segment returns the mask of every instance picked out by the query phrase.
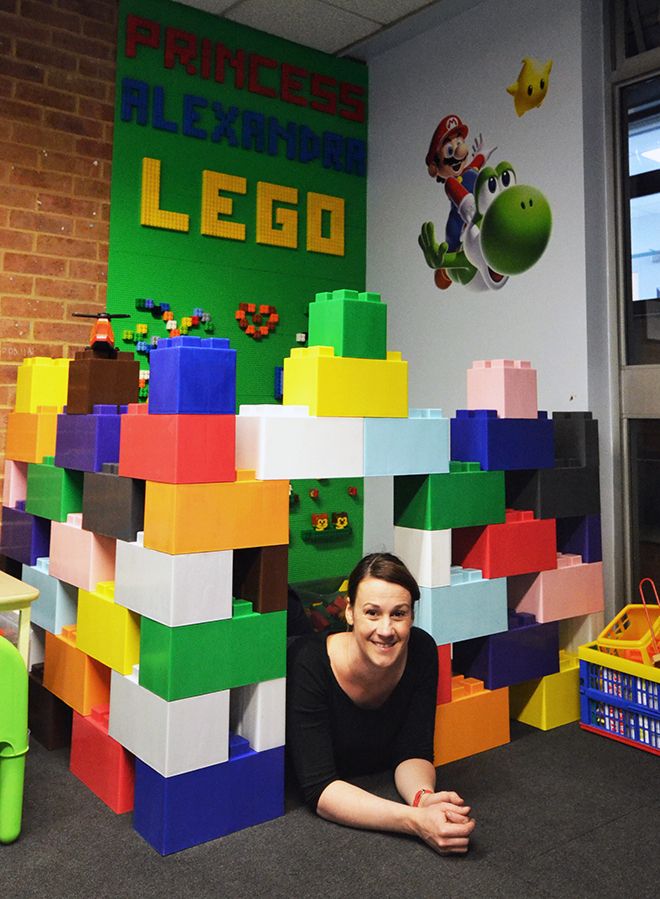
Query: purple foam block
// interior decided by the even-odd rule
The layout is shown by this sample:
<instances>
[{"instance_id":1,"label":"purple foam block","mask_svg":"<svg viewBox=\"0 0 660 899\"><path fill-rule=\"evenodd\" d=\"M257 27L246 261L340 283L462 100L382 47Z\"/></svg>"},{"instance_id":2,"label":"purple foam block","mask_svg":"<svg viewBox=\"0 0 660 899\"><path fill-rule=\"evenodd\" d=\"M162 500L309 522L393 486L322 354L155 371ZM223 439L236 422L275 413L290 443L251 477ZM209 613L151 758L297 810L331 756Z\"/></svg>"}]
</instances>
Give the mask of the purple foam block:
<instances>
[{"instance_id":1,"label":"purple foam block","mask_svg":"<svg viewBox=\"0 0 660 899\"><path fill-rule=\"evenodd\" d=\"M55 461L56 466L77 470L98 472L102 470L103 463L119 462L119 450L121 414L127 410L125 406L119 407L111 405L95 405L93 413L86 415L58 415Z\"/></svg>"},{"instance_id":2,"label":"purple foam block","mask_svg":"<svg viewBox=\"0 0 660 899\"><path fill-rule=\"evenodd\" d=\"M38 557L45 557L49 556L50 534L50 520L27 513L24 509L3 507L2 512L2 522L0 548L0 553L26 565L35 565Z\"/></svg>"}]
</instances>

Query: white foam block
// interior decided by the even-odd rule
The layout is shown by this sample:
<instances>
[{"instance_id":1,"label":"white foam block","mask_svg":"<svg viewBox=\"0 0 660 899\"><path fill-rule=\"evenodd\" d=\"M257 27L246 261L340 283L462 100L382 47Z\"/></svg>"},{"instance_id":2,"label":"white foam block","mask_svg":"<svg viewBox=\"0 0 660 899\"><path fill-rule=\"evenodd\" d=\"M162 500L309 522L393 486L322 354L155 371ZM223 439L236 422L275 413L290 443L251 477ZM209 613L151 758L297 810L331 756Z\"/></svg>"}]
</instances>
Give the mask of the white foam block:
<instances>
[{"instance_id":1,"label":"white foam block","mask_svg":"<svg viewBox=\"0 0 660 899\"><path fill-rule=\"evenodd\" d=\"M171 627L230 618L232 614L232 580L233 550L173 555L143 547L143 533L139 531L136 542L117 541L115 572L115 602L145 616Z\"/></svg>"},{"instance_id":2,"label":"white foam block","mask_svg":"<svg viewBox=\"0 0 660 899\"><path fill-rule=\"evenodd\" d=\"M164 777L170 777L227 761L229 742L229 690L221 691L169 702L139 685L139 666L135 666L131 675L122 675L115 671L111 672L109 735Z\"/></svg>"},{"instance_id":3,"label":"white foam block","mask_svg":"<svg viewBox=\"0 0 660 899\"><path fill-rule=\"evenodd\" d=\"M236 420L236 465L238 469L254 470L258 480L317 479L341 477L362 477L364 473L364 420L360 418L309 416L307 406L246 405L241 407Z\"/></svg>"},{"instance_id":4,"label":"white foam block","mask_svg":"<svg viewBox=\"0 0 660 899\"><path fill-rule=\"evenodd\" d=\"M286 677L231 689L230 706L230 729L249 741L251 747L254 751L259 752L283 745L285 741L285 717Z\"/></svg>"},{"instance_id":5,"label":"white foam block","mask_svg":"<svg viewBox=\"0 0 660 899\"><path fill-rule=\"evenodd\" d=\"M437 530L428 530L394 527L394 542L395 552L406 564L420 586L431 588L450 585L451 581L451 556L452 550L451 529Z\"/></svg>"}]
</instances>

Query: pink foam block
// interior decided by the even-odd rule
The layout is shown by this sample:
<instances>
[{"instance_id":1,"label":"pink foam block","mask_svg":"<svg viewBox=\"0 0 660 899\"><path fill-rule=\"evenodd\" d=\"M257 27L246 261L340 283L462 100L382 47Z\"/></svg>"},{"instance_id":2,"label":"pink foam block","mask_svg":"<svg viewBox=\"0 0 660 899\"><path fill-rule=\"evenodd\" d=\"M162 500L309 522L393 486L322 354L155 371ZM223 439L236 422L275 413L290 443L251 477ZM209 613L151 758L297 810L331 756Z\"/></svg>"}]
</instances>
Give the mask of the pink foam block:
<instances>
[{"instance_id":1,"label":"pink foam block","mask_svg":"<svg viewBox=\"0 0 660 899\"><path fill-rule=\"evenodd\" d=\"M467 409L495 409L501 418L525 418L536 419L538 414L537 385L537 374L528 361L496 359L475 361L467 372Z\"/></svg>"},{"instance_id":2,"label":"pink foam block","mask_svg":"<svg viewBox=\"0 0 660 899\"><path fill-rule=\"evenodd\" d=\"M82 513L68 514L66 522L52 522L51 533L49 574L68 583L88 591L93 591L99 582L114 580L115 555L116 543L114 539L96 534L82 528Z\"/></svg>"},{"instance_id":3,"label":"pink foam block","mask_svg":"<svg viewBox=\"0 0 660 899\"><path fill-rule=\"evenodd\" d=\"M542 571L535 575L522 575L509 578L507 586L509 607L519 612L533 613L539 623L584 616L604 609L602 562L584 563L579 555L557 553L557 569Z\"/></svg>"},{"instance_id":4,"label":"pink foam block","mask_svg":"<svg viewBox=\"0 0 660 899\"><path fill-rule=\"evenodd\" d=\"M27 462L21 462L6 460L4 467L3 496L2 504L6 507L11 508L15 508L18 502L26 500L27 494Z\"/></svg>"}]
</instances>

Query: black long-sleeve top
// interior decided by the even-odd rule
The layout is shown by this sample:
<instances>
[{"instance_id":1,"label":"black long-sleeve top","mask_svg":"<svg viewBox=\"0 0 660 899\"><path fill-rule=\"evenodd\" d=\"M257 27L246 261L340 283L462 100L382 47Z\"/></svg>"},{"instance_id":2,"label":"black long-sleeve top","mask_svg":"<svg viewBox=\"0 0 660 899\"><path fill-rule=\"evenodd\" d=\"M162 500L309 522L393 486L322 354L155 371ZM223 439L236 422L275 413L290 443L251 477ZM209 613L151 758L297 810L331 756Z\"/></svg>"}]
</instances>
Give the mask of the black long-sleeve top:
<instances>
[{"instance_id":1,"label":"black long-sleeve top","mask_svg":"<svg viewBox=\"0 0 660 899\"><path fill-rule=\"evenodd\" d=\"M327 651L327 634L298 638L289 649L287 691L287 751L305 800L314 811L324 788L333 781L396 767L401 762L410 758L421 758L433 762L434 723L437 700L438 661L437 648L432 637L424 631L413 627L410 634L406 664L400 681L383 705L373 710L358 707L340 687L333 673Z\"/></svg>"}]
</instances>

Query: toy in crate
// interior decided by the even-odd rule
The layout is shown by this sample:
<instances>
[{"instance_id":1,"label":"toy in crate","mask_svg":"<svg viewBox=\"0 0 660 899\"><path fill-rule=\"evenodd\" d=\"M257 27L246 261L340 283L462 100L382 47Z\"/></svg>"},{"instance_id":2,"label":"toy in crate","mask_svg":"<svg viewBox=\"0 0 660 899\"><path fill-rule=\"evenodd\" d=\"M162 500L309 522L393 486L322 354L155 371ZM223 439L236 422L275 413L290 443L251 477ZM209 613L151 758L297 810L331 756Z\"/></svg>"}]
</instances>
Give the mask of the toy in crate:
<instances>
[{"instance_id":1,"label":"toy in crate","mask_svg":"<svg viewBox=\"0 0 660 899\"><path fill-rule=\"evenodd\" d=\"M640 582L639 589L642 603L626 605L597 638L598 649L604 653L648 665L660 665L660 602L654 582L649 578L645 578ZM656 601L655 607L647 605L644 595L644 586L647 582L651 585Z\"/></svg>"},{"instance_id":2,"label":"toy in crate","mask_svg":"<svg viewBox=\"0 0 660 899\"><path fill-rule=\"evenodd\" d=\"M578 652L580 663L580 727L660 756L660 647L658 637L660 626L660 606L647 608L643 593L644 580L640 583L641 605L629 605L620 612L594 643L581 646Z\"/></svg>"}]
</instances>

